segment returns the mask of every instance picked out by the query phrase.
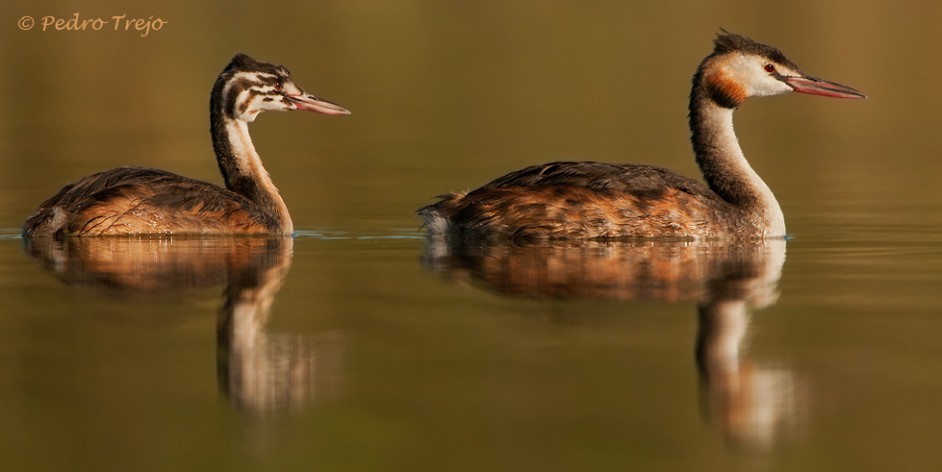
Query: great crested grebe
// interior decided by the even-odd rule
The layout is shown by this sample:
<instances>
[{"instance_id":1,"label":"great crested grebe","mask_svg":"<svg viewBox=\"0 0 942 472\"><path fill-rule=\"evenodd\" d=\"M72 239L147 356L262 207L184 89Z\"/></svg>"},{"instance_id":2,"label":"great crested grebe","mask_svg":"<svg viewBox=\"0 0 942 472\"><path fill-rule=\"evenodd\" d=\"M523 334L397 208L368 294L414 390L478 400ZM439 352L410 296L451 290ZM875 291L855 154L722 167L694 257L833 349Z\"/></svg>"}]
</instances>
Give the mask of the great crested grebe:
<instances>
[{"instance_id":1,"label":"great crested grebe","mask_svg":"<svg viewBox=\"0 0 942 472\"><path fill-rule=\"evenodd\" d=\"M226 188L160 170L137 167L119 167L95 174L67 186L42 204L23 226L23 238L144 234L291 234L293 226L286 206L263 166L248 132L248 125L263 111L307 110L332 115L346 115L351 113L340 106L306 93L293 83L289 71L281 66L258 62L243 53L234 57L215 82L210 99L210 119L213 145Z\"/></svg>"},{"instance_id":2,"label":"great crested grebe","mask_svg":"<svg viewBox=\"0 0 942 472\"><path fill-rule=\"evenodd\" d=\"M784 216L773 194L744 158L733 129L733 111L749 97L778 95L793 91L807 94L844 98L864 98L864 94L852 88L805 75L777 49L722 30L715 40L713 52L702 61L694 75L689 106L689 121L696 160L707 185L655 166L590 162L557 162L528 167L501 177L473 191L445 195L440 202L418 209L432 238L532 240L554 239L667 238L704 239L785 237Z\"/></svg>"}]
</instances>

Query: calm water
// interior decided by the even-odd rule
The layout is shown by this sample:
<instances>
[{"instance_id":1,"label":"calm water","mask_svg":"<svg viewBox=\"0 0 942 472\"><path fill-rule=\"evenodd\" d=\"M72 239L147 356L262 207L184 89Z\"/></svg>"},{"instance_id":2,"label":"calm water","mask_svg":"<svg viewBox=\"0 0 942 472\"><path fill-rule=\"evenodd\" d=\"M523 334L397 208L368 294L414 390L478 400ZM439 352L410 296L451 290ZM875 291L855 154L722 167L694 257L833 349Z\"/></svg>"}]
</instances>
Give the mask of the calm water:
<instances>
[{"instance_id":1,"label":"calm water","mask_svg":"<svg viewBox=\"0 0 942 472\"><path fill-rule=\"evenodd\" d=\"M116 31L22 32L14 23L24 15L69 17L76 8L12 2L0 8L0 85L7 98L0 106L0 470L936 470L942 461L942 377L938 376L942 346L942 197L938 188L942 148L933 90L942 67L921 44L939 44L939 6L904 2L828 3L799 0L787 8L737 1L660 5L506 2L313 2L272 9L260 4L147 5L118 11L108 2L87 2L81 16L160 16L170 23L144 38ZM858 87L871 97L860 102L794 97L750 101L737 114L737 131L750 160L780 198L792 239L754 246L639 243L470 248L452 251L425 243L412 212L439 193L471 187L528 164L569 158L656 163L696 176L687 140L686 105L690 76L719 26L775 44L809 73ZM208 138L207 101L212 81L237 50L289 66L299 84L354 111L347 119L298 114L264 115L251 127L256 144L293 214L296 238L105 239L26 247L17 228L35 207L67 181L123 163L157 167L218 183Z\"/></svg>"}]
</instances>

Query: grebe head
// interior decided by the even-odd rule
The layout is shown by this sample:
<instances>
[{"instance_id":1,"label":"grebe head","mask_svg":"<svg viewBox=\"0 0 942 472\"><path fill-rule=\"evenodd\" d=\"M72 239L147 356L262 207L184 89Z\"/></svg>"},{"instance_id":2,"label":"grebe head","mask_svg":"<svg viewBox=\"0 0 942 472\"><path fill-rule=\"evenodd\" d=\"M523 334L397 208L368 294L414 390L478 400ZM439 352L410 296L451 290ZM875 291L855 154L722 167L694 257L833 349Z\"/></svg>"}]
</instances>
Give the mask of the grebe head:
<instances>
[{"instance_id":1,"label":"grebe head","mask_svg":"<svg viewBox=\"0 0 942 472\"><path fill-rule=\"evenodd\" d=\"M794 91L807 94L841 98L866 98L862 92L847 86L809 76L805 74L776 48L756 42L746 37L723 30L714 41L714 52L702 62L695 80L707 88L708 95L718 104L727 108L736 108L749 97L778 95Z\"/></svg>"},{"instance_id":2,"label":"grebe head","mask_svg":"<svg viewBox=\"0 0 942 472\"><path fill-rule=\"evenodd\" d=\"M222 100L222 111L227 119L235 119L251 123L261 111L272 111L307 110L332 115L348 115L349 111L338 105L305 92L292 81L290 73L285 67L259 62L244 54L237 54L219 77L214 88L214 97L218 95Z\"/></svg>"}]
</instances>

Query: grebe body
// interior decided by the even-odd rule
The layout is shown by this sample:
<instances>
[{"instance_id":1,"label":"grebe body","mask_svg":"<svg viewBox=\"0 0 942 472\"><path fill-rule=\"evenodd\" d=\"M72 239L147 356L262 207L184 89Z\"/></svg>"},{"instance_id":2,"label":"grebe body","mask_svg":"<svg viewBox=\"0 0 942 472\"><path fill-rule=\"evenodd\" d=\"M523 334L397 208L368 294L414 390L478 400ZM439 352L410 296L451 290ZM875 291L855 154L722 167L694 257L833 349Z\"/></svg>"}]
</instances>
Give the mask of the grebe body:
<instances>
[{"instance_id":1,"label":"grebe body","mask_svg":"<svg viewBox=\"0 0 942 472\"><path fill-rule=\"evenodd\" d=\"M431 237L453 240L506 239L513 240L671 238L692 239L765 238L786 236L784 217L775 196L747 162L733 130L733 111L749 97L778 95L794 91L807 94L844 98L862 98L866 95L850 87L807 76L775 48L724 31L715 38L713 52L703 60L694 75L689 107L689 121L696 161L701 170L705 184L656 166L586 162L556 162L530 167L505 175L473 191L444 195L440 202L418 209Z\"/></svg>"},{"instance_id":2,"label":"grebe body","mask_svg":"<svg viewBox=\"0 0 942 472\"><path fill-rule=\"evenodd\" d=\"M264 168L248 132L248 125L263 111L307 110L332 115L350 114L340 106L306 93L292 82L289 71L283 67L259 62L240 53L234 57L215 82L210 101L211 134L218 163L225 182L225 188L162 170L137 167L119 167L95 174L68 185L42 204L23 226L23 238L147 234L291 234L293 225L285 204Z\"/></svg>"}]
</instances>

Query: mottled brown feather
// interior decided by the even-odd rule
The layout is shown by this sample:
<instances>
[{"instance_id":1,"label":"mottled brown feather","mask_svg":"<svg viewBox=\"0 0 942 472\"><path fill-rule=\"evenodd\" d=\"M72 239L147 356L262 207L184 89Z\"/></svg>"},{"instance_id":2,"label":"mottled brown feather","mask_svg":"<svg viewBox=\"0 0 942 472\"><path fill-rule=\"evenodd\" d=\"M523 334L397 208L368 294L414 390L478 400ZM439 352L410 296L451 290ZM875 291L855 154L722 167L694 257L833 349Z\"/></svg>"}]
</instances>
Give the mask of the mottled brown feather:
<instances>
[{"instance_id":1,"label":"mottled brown feather","mask_svg":"<svg viewBox=\"0 0 942 472\"><path fill-rule=\"evenodd\" d=\"M451 223L449 233L462 239L508 239L516 241L574 239L687 238L718 236L729 232L734 213L730 205L721 199L704 184L672 173L660 167L592 162L554 162L520 170L499 178L467 194L453 194L443 197L442 201L418 210L422 216L447 218Z\"/></svg>"},{"instance_id":2,"label":"mottled brown feather","mask_svg":"<svg viewBox=\"0 0 942 472\"><path fill-rule=\"evenodd\" d=\"M273 231L271 225L266 223L266 213L246 197L214 185L161 170L136 167L120 167L92 175L65 187L41 205L23 226L24 236L50 234L57 238L72 235L92 236L155 233L194 234L269 233Z\"/></svg>"}]
</instances>

